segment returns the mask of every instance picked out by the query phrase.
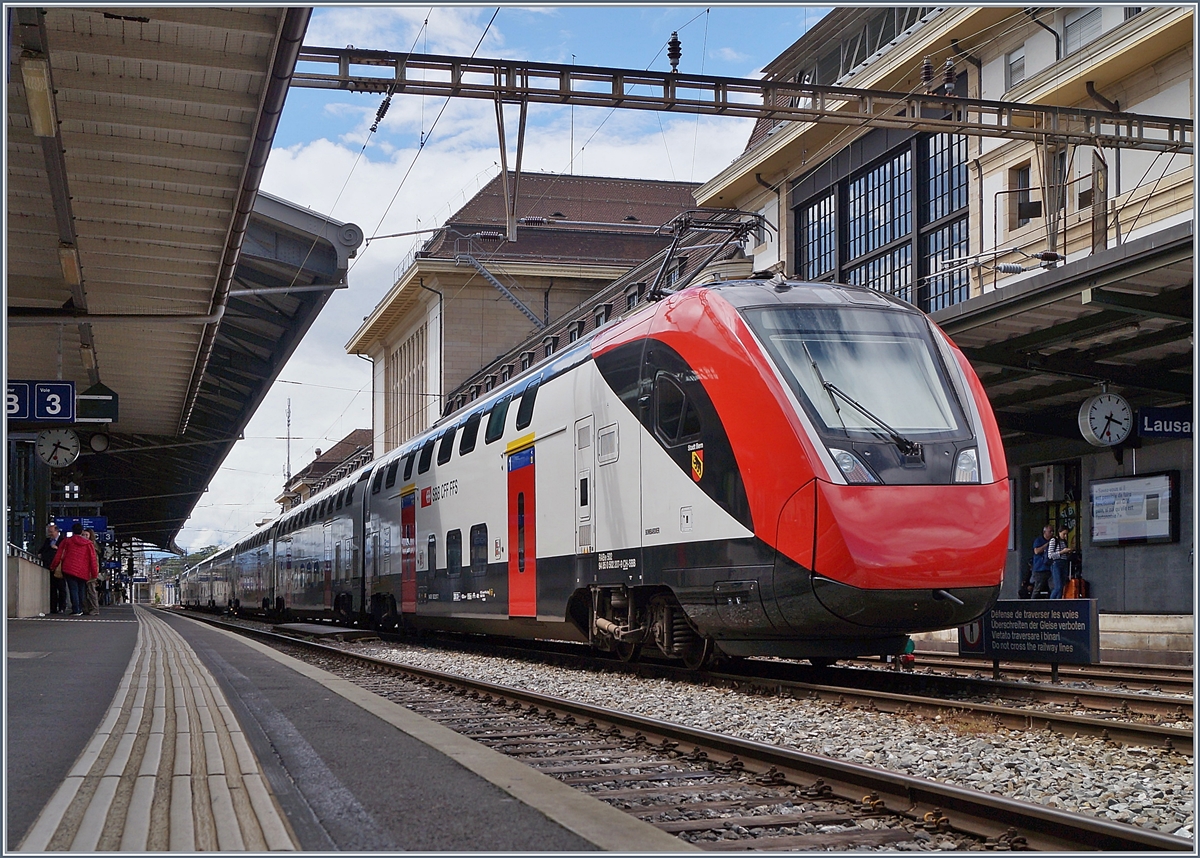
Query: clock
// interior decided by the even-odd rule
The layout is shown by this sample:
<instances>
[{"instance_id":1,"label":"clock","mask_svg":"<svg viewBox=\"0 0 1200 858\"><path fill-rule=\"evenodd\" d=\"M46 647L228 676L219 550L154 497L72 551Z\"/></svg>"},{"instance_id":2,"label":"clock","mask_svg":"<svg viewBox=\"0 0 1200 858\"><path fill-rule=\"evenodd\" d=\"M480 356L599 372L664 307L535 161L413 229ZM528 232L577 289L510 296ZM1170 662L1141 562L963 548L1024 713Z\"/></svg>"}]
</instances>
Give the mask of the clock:
<instances>
[{"instance_id":1,"label":"clock","mask_svg":"<svg viewBox=\"0 0 1200 858\"><path fill-rule=\"evenodd\" d=\"M38 434L35 445L38 456L51 467L59 468L68 466L74 462L80 453L80 440L73 430L66 428L55 428L44 430Z\"/></svg>"},{"instance_id":2,"label":"clock","mask_svg":"<svg viewBox=\"0 0 1200 858\"><path fill-rule=\"evenodd\" d=\"M1118 394L1105 392L1088 398L1081 406L1078 416L1078 426L1085 440L1095 446L1114 446L1121 443L1129 436L1133 426L1133 412L1128 402Z\"/></svg>"}]
</instances>

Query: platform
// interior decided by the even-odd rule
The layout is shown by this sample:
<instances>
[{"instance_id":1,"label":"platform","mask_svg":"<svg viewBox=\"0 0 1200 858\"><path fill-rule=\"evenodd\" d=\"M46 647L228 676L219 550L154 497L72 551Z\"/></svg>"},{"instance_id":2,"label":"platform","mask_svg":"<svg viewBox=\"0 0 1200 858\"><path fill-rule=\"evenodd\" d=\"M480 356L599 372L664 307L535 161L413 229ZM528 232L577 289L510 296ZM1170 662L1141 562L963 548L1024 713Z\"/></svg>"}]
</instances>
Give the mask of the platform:
<instances>
[{"instance_id":1,"label":"platform","mask_svg":"<svg viewBox=\"0 0 1200 858\"><path fill-rule=\"evenodd\" d=\"M101 616L7 620L8 692L7 851L436 851L475 852L684 851L686 843L364 689L263 646L170 612L128 605L101 609Z\"/></svg>"}]
</instances>

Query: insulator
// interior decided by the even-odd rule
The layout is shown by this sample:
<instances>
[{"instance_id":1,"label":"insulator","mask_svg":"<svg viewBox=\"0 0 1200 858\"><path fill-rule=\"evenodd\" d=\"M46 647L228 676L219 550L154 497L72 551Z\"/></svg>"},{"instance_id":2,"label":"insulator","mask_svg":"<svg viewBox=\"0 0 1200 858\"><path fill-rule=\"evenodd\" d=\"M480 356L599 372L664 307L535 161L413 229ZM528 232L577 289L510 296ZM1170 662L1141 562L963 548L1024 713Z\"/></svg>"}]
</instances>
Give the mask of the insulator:
<instances>
[{"instance_id":1,"label":"insulator","mask_svg":"<svg viewBox=\"0 0 1200 858\"><path fill-rule=\"evenodd\" d=\"M1024 272L1024 267L1018 263L1000 263L996 265L996 269L999 273L1010 274L1016 274Z\"/></svg>"},{"instance_id":2,"label":"insulator","mask_svg":"<svg viewBox=\"0 0 1200 858\"><path fill-rule=\"evenodd\" d=\"M471 236L472 238L492 240L500 240L504 238L505 234L499 231L480 231Z\"/></svg>"},{"instance_id":3,"label":"insulator","mask_svg":"<svg viewBox=\"0 0 1200 858\"><path fill-rule=\"evenodd\" d=\"M389 94L381 104L378 110L373 124L371 127L371 132L375 132L381 122L384 118L390 106L391 94Z\"/></svg>"},{"instance_id":4,"label":"insulator","mask_svg":"<svg viewBox=\"0 0 1200 858\"><path fill-rule=\"evenodd\" d=\"M934 72L932 63L930 57L926 56L923 61L921 69L921 80L923 85L927 90L931 87L934 76Z\"/></svg>"},{"instance_id":5,"label":"insulator","mask_svg":"<svg viewBox=\"0 0 1200 858\"><path fill-rule=\"evenodd\" d=\"M667 53L670 61L672 73L676 71L681 54L681 41L679 40L677 32L673 32L671 38L668 43L668 49Z\"/></svg>"},{"instance_id":6,"label":"insulator","mask_svg":"<svg viewBox=\"0 0 1200 858\"><path fill-rule=\"evenodd\" d=\"M527 216L519 219L518 223L525 225L544 225L548 222L547 218L538 216Z\"/></svg>"},{"instance_id":7,"label":"insulator","mask_svg":"<svg viewBox=\"0 0 1200 858\"><path fill-rule=\"evenodd\" d=\"M944 67L943 80L945 88L948 93L952 92L956 84L957 76L953 61L948 58Z\"/></svg>"},{"instance_id":8,"label":"insulator","mask_svg":"<svg viewBox=\"0 0 1200 858\"><path fill-rule=\"evenodd\" d=\"M1044 251L1031 255L1036 259L1047 262L1065 261L1065 257L1061 254L1051 251Z\"/></svg>"}]
</instances>

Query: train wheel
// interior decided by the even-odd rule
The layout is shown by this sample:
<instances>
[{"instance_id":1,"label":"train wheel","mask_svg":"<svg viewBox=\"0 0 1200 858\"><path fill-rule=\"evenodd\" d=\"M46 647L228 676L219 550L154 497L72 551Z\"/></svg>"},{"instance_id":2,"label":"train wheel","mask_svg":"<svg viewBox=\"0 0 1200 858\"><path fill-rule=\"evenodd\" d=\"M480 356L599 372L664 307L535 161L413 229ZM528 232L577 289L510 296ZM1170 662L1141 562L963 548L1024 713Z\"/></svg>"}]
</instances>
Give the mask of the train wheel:
<instances>
[{"instance_id":1,"label":"train wheel","mask_svg":"<svg viewBox=\"0 0 1200 858\"><path fill-rule=\"evenodd\" d=\"M641 645L632 643L622 642L617 642L615 646L615 653L622 662L629 663L634 663L640 658L641 650Z\"/></svg>"},{"instance_id":2,"label":"train wheel","mask_svg":"<svg viewBox=\"0 0 1200 858\"><path fill-rule=\"evenodd\" d=\"M712 658L714 647L711 638L703 638L687 649L683 654L683 662L685 667L691 670L698 670L708 665Z\"/></svg>"}]
</instances>

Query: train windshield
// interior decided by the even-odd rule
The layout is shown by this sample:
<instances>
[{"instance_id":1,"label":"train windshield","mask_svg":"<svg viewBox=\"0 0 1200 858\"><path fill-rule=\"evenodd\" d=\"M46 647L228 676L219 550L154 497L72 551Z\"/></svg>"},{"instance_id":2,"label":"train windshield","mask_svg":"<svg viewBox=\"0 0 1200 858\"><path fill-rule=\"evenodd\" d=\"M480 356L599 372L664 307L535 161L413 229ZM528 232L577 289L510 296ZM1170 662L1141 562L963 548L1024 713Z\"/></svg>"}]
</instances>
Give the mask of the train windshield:
<instances>
[{"instance_id":1,"label":"train windshield","mask_svg":"<svg viewBox=\"0 0 1200 858\"><path fill-rule=\"evenodd\" d=\"M960 434L966 422L945 375L925 320L916 314L891 310L837 307L750 308L743 313L818 426L826 433L864 439L886 435L881 426L918 440L946 439Z\"/></svg>"}]
</instances>

